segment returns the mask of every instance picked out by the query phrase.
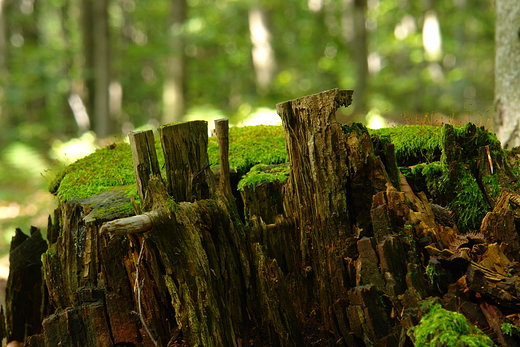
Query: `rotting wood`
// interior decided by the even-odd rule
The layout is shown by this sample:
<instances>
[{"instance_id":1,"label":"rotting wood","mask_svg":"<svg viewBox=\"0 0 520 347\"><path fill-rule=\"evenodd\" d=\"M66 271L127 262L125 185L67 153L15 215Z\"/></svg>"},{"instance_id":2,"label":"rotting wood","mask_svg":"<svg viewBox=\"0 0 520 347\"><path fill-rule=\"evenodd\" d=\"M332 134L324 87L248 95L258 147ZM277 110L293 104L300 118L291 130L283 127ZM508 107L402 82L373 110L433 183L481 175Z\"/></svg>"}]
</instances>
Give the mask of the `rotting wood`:
<instances>
[{"instance_id":1,"label":"rotting wood","mask_svg":"<svg viewBox=\"0 0 520 347\"><path fill-rule=\"evenodd\" d=\"M136 181L136 186L138 194L142 203L147 204L146 191L150 177L150 175L155 175L160 177L160 170L156 152L154 138L152 130L147 130L145 131L131 132L129 135L130 144L132 151L132 157L134 170Z\"/></svg>"},{"instance_id":2,"label":"rotting wood","mask_svg":"<svg viewBox=\"0 0 520 347\"><path fill-rule=\"evenodd\" d=\"M229 160L229 123L227 118L224 118L215 120L215 131L217 138L219 150L219 163L220 167L219 180L219 188L222 193L229 199L233 197L231 187L230 175Z\"/></svg>"},{"instance_id":3,"label":"rotting wood","mask_svg":"<svg viewBox=\"0 0 520 347\"><path fill-rule=\"evenodd\" d=\"M43 291L43 278L41 270L42 265L41 256L45 251L47 247L47 243L42 237L40 230L31 226L30 238L18 228L12 240L9 259L10 263L9 268L10 272L6 290L6 300L7 308L6 312L7 322L7 341L23 341L26 336L35 334L39 334L42 330L41 320L45 313L48 303Z\"/></svg>"}]
</instances>

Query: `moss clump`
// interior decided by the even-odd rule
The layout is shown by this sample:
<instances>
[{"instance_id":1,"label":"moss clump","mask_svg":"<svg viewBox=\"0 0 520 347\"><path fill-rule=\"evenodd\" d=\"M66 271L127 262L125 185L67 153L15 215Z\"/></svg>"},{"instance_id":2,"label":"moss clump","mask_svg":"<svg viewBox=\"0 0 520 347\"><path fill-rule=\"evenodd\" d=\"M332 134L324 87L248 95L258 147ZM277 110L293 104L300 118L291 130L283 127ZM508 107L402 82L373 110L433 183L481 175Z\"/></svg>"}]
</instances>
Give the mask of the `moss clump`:
<instances>
[{"instance_id":1,"label":"moss clump","mask_svg":"<svg viewBox=\"0 0 520 347\"><path fill-rule=\"evenodd\" d=\"M422 163L409 167L401 167L400 170L406 178L408 182L416 192L422 191L428 194L430 197L435 198L444 194L447 180L447 171L441 163L440 161L435 161L430 163Z\"/></svg>"},{"instance_id":2,"label":"moss clump","mask_svg":"<svg viewBox=\"0 0 520 347\"><path fill-rule=\"evenodd\" d=\"M424 162L428 163L439 160L442 150L443 128L438 126L420 125L405 125L389 128L373 129L369 129L369 134L381 137L390 137L391 141L395 147L396 159L399 166L409 166Z\"/></svg>"},{"instance_id":3,"label":"moss clump","mask_svg":"<svg viewBox=\"0 0 520 347\"><path fill-rule=\"evenodd\" d=\"M278 182L284 183L288 177L290 169L289 165L272 165L258 164L253 167L243 178L238 185L238 189L242 190L246 187L253 188L262 183L280 181Z\"/></svg>"},{"instance_id":4,"label":"moss clump","mask_svg":"<svg viewBox=\"0 0 520 347\"><path fill-rule=\"evenodd\" d=\"M463 156L467 158L472 157L477 157L479 147L488 145L491 151L501 151L501 144L495 134L487 130L483 127L478 127L472 123L467 123L466 125L458 127L453 127L453 129L459 145L463 151ZM447 134L445 130L443 134ZM448 125L443 128L446 129Z\"/></svg>"},{"instance_id":5,"label":"moss clump","mask_svg":"<svg viewBox=\"0 0 520 347\"><path fill-rule=\"evenodd\" d=\"M354 123L343 125L342 124L342 129L344 134L348 134L354 131L358 133L359 134L363 133L367 133L368 135L368 130L364 124L354 122Z\"/></svg>"},{"instance_id":6,"label":"moss clump","mask_svg":"<svg viewBox=\"0 0 520 347\"><path fill-rule=\"evenodd\" d=\"M111 145L98 150L90 155L79 160L68 166L57 178L51 185L50 191L66 201L75 198L86 198L103 192L115 187L126 186L130 189L131 185L135 185L135 180L132 163L131 150L129 145L125 143L121 143L116 145Z\"/></svg>"},{"instance_id":7,"label":"moss clump","mask_svg":"<svg viewBox=\"0 0 520 347\"><path fill-rule=\"evenodd\" d=\"M476 327L471 325L463 315L459 313L446 310L437 303L431 307L429 311L421 320L419 325L408 330L408 334L413 336L415 340L415 346L419 347L426 346L455 346L487 347L495 345L491 339Z\"/></svg>"},{"instance_id":8,"label":"moss clump","mask_svg":"<svg viewBox=\"0 0 520 347\"><path fill-rule=\"evenodd\" d=\"M241 174L245 174L251 167L259 163L268 164L280 164L288 161L285 145L283 129L281 126L276 126L258 125L260 126L232 127L229 130L229 158L230 168L237 171ZM210 164L214 166L219 164L219 152L216 137L210 137L208 143L208 152Z\"/></svg>"}]
</instances>

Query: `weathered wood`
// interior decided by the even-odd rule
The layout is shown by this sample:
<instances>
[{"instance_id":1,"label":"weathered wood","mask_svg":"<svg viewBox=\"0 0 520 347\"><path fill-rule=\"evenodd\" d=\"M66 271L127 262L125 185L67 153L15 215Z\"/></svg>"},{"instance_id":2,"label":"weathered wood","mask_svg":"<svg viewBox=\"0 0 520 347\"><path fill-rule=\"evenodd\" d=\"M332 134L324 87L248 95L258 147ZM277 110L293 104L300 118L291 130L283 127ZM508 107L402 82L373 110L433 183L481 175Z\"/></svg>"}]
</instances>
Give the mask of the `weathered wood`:
<instances>
[{"instance_id":1,"label":"weathered wood","mask_svg":"<svg viewBox=\"0 0 520 347\"><path fill-rule=\"evenodd\" d=\"M48 245L43 239L39 229L31 227L31 236L26 235L18 228L12 240L9 258L10 264L10 272L6 290L7 341L24 341L25 337L31 335L40 333L42 329L41 321L45 313L45 306L46 308L43 281L41 256L45 251Z\"/></svg>"},{"instance_id":2,"label":"weathered wood","mask_svg":"<svg viewBox=\"0 0 520 347\"><path fill-rule=\"evenodd\" d=\"M142 203L146 204L147 199L145 194L151 174L152 175L160 176L160 170L155 147L155 143L152 129L147 131L131 132L128 134L132 151L132 158L136 181L136 186L138 194Z\"/></svg>"},{"instance_id":3,"label":"weathered wood","mask_svg":"<svg viewBox=\"0 0 520 347\"><path fill-rule=\"evenodd\" d=\"M338 107L351 105L352 91L335 89L329 91L277 104L277 111L282 119L285 132L285 141L291 169L285 188L284 205L284 214L294 220L299 249L290 250L299 253L302 268L310 267L313 274L311 285L303 287L300 283L293 284L299 298L295 303L305 305L297 309L300 315L307 315L313 310L318 310L319 318L328 330L333 331L337 338L341 337L336 322L340 319L331 308L337 299L345 303L347 289L344 285L350 281L345 277L342 261L337 261L348 256L349 243L354 235L348 208L348 189L349 177L346 138L341 126L336 120L335 114ZM295 275L299 277L302 273Z\"/></svg>"},{"instance_id":4,"label":"weathered wood","mask_svg":"<svg viewBox=\"0 0 520 347\"><path fill-rule=\"evenodd\" d=\"M275 180L268 182L260 182L253 185L245 184L240 191L240 195L244 204L244 208L246 212L246 219L250 219L254 216L261 217L265 223L270 224L275 223L276 216L283 214L283 192L284 182L279 180ZM270 167L277 168L282 167L273 165L265 168L267 172Z\"/></svg>"},{"instance_id":5,"label":"weathered wood","mask_svg":"<svg viewBox=\"0 0 520 347\"><path fill-rule=\"evenodd\" d=\"M151 230L153 226L152 220L150 218L147 214L143 214L130 217L119 219L114 220L103 224L100 229L101 234L107 233L117 235L134 234L146 232Z\"/></svg>"},{"instance_id":6,"label":"weathered wood","mask_svg":"<svg viewBox=\"0 0 520 347\"><path fill-rule=\"evenodd\" d=\"M215 131L217 138L219 150L219 161L220 165L219 182L219 188L221 192L229 199L233 197L231 186L230 176L229 157L229 126L227 118L224 118L215 120Z\"/></svg>"},{"instance_id":7,"label":"weathered wood","mask_svg":"<svg viewBox=\"0 0 520 347\"><path fill-rule=\"evenodd\" d=\"M210 169L207 152L208 133L206 121L194 121L162 126L159 129L160 136L165 159L168 193L178 202L187 201L191 202L212 197L215 189L215 180L213 174Z\"/></svg>"}]
</instances>

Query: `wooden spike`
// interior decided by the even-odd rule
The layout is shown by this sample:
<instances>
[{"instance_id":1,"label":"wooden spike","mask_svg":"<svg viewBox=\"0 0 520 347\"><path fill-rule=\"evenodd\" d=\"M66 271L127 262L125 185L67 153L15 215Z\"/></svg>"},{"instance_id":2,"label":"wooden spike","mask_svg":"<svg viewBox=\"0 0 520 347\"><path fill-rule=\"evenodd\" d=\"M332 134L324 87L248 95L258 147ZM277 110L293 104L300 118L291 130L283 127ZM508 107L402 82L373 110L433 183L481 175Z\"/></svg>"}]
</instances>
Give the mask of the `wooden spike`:
<instances>
[{"instance_id":1,"label":"wooden spike","mask_svg":"<svg viewBox=\"0 0 520 347\"><path fill-rule=\"evenodd\" d=\"M150 177L150 175L156 175L160 176L160 171L155 148L155 144L153 132L152 130L148 130L144 131L132 132L129 135L130 144L132 152L132 156L134 171L136 179L136 185L139 196L142 203L146 203L146 191Z\"/></svg>"},{"instance_id":2,"label":"wooden spike","mask_svg":"<svg viewBox=\"0 0 520 347\"><path fill-rule=\"evenodd\" d=\"M219 190L228 198L232 198L232 195L230 178L229 155L229 124L227 118L224 118L215 120L215 130L218 142L220 158Z\"/></svg>"},{"instance_id":3,"label":"wooden spike","mask_svg":"<svg viewBox=\"0 0 520 347\"><path fill-rule=\"evenodd\" d=\"M215 187L215 178L211 171L207 153L208 133L206 121L191 121L177 124L165 125L159 128L160 136L164 154L167 178L167 189L169 194L178 202L187 201L193 201L212 197Z\"/></svg>"}]
</instances>

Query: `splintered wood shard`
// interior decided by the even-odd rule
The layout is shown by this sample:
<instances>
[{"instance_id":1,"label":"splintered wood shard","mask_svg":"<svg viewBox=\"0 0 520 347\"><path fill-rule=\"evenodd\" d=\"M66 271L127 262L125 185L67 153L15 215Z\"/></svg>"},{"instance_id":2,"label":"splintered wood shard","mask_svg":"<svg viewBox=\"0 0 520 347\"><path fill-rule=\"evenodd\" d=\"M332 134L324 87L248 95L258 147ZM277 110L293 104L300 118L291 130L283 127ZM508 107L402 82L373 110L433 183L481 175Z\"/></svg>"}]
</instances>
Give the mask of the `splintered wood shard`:
<instances>
[{"instance_id":1,"label":"splintered wood shard","mask_svg":"<svg viewBox=\"0 0 520 347\"><path fill-rule=\"evenodd\" d=\"M169 194L178 202L186 201L191 202L202 199L206 199L213 196L215 187L215 178L211 171L207 152L208 134L207 121L192 121L162 126L159 129L160 137L165 158L165 162L167 178L167 189Z\"/></svg>"},{"instance_id":2,"label":"splintered wood shard","mask_svg":"<svg viewBox=\"0 0 520 347\"><path fill-rule=\"evenodd\" d=\"M131 132L129 135L130 144L132 152L132 156L134 171L136 179L136 187L142 204L146 202L146 191L150 177L150 175L155 175L160 176L160 170L156 154L154 137L152 130L147 130L145 131Z\"/></svg>"},{"instance_id":3,"label":"splintered wood shard","mask_svg":"<svg viewBox=\"0 0 520 347\"><path fill-rule=\"evenodd\" d=\"M153 225L151 218L146 214L139 215L125 218L118 219L104 223L101 227L99 231L102 234L108 233L109 234L120 235L142 233L151 230Z\"/></svg>"},{"instance_id":4,"label":"splintered wood shard","mask_svg":"<svg viewBox=\"0 0 520 347\"><path fill-rule=\"evenodd\" d=\"M222 193L228 198L232 197L231 185L230 180L229 155L229 124L227 118L224 118L215 120L215 130L218 142L218 144L220 159L219 188Z\"/></svg>"}]
</instances>

